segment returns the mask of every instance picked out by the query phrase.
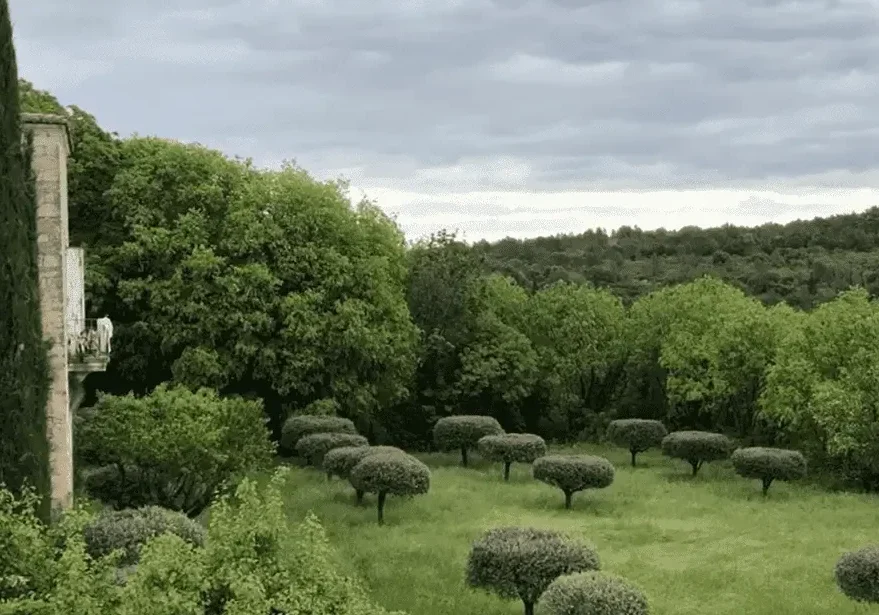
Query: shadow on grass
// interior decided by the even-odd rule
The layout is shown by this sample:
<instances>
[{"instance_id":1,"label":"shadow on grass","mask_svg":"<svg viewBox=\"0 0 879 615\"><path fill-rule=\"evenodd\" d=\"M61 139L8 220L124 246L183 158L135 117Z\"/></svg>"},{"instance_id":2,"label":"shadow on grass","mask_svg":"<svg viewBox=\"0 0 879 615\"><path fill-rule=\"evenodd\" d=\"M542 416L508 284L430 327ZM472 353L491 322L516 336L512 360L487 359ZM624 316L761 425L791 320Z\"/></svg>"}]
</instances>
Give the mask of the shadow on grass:
<instances>
[{"instance_id":1,"label":"shadow on grass","mask_svg":"<svg viewBox=\"0 0 879 615\"><path fill-rule=\"evenodd\" d=\"M574 494L570 509L565 508L565 496L561 490L548 488L531 494L522 501L522 508L534 512L562 514L570 514L585 513L591 516L600 517L613 517L621 514L619 503L613 500L611 495L607 493L602 493L597 490L585 490Z\"/></svg>"}]
</instances>

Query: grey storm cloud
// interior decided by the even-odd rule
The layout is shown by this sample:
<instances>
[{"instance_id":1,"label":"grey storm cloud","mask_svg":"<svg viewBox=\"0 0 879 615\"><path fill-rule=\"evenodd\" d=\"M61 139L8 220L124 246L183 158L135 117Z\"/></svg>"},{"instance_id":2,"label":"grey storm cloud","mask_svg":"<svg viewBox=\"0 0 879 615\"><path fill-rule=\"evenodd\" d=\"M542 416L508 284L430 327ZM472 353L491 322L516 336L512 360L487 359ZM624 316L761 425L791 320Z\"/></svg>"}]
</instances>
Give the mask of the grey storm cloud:
<instances>
[{"instance_id":1,"label":"grey storm cloud","mask_svg":"<svg viewBox=\"0 0 879 615\"><path fill-rule=\"evenodd\" d=\"M482 189L671 189L810 184L832 186L855 181L844 170L876 180L879 154L879 5L876 1L670 0L369 0L248 0L183 0L173 3L124 3L107 0L11 0L24 76L89 110L111 129L196 140L265 162L291 158L315 172L345 169L353 180L381 178L382 185L425 192ZM485 160L489 171L511 165L507 175L474 170ZM423 172L440 166L454 171Z\"/></svg>"}]
</instances>

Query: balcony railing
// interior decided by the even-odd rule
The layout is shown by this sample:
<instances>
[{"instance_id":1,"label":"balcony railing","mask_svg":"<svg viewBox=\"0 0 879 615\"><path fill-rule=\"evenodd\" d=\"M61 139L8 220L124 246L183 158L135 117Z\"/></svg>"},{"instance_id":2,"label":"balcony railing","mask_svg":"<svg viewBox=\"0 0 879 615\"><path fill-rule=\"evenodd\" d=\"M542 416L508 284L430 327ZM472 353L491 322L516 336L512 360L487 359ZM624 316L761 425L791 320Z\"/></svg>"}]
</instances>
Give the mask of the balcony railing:
<instances>
[{"instance_id":1,"label":"balcony railing","mask_svg":"<svg viewBox=\"0 0 879 615\"><path fill-rule=\"evenodd\" d=\"M114 332L109 317L100 319L80 319L68 321L68 361L80 363L98 361L105 362L109 360L111 349L111 339Z\"/></svg>"}]
</instances>

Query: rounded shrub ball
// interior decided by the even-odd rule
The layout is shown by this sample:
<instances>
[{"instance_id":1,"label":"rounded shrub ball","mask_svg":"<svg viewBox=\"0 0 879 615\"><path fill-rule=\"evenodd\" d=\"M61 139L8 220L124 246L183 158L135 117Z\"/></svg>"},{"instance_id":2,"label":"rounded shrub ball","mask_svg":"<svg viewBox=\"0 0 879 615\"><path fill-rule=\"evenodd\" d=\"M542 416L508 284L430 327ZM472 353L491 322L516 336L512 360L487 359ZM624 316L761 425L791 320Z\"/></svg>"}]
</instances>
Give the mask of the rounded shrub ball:
<instances>
[{"instance_id":1,"label":"rounded shrub ball","mask_svg":"<svg viewBox=\"0 0 879 615\"><path fill-rule=\"evenodd\" d=\"M605 488L612 484L615 473L615 469L612 463L603 457L587 455L549 455L537 459L533 465L533 478L561 489L565 495L565 507L571 509L572 499L574 493L587 489Z\"/></svg>"},{"instance_id":2,"label":"rounded shrub ball","mask_svg":"<svg viewBox=\"0 0 879 615\"><path fill-rule=\"evenodd\" d=\"M803 478L807 471L807 464L805 458L799 451L784 449L760 447L739 448L732 453L731 460L736 473L745 478L757 479L762 481L763 496L766 495L771 484L774 480L791 481Z\"/></svg>"},{"instance_id":3,"label":"rounded shrub ball","mask_svg":"<svg viewBox=\"0 0 879 615\"><path fill-rule=\"evenodd\" d=\"M349 446L334 448L327 452L323 458L322 462L322 466L328 476L336 476L343 479L347 479L352 469L365 457L369 455L381 453L396 453L405 454L405 451L396 447L388 446L370 446Z\"/></svg>"},{"instance_id":4,"label":"rounded shrub ball","mask_svg":"<svg viewBox=\"0 0 879 615\"><path fill-rule=\"evenodd\" d=\"M84 527L83 534L88 554L95 558L105 556L117 549L122 549L123 555L118 565L127 566L136 564L139 558L140 549L149 539L162 534L171 533L196 546L203 546L206 536L205 528L182 513L155 506L148 506L143 508L104 512Z\"/></svg>"},{"instance_id":5,"label":"rounded shrub ball","mask_svg":"<svg viewBox=\"0 0 879 615\"><path fill-rule=\"evenodd\" d=\"M357 430L353 422L345 418L334 416L295 415L287 419L283 425L279 449L285 455L293 455L299 440L306 436L319 433L339 433L356 434Z\"/></svg>"},{"instance_id":6,"label":"rounded shrub ball","mask_svg":"<svg viewBox=\"0 0 879 615\"><path fill-rule=\"evenodd\" d=\"M428 466L411 455L392 452L384 452L365 456L350 472L349 481L358 493L375 493L378 497L378 524L384 524L384 508L387 495L412 496L429 492L431 475Z\"/></svg>"},{"instance_id":7,"label":"rounded shrub ball","mask_svg":"<svg viewBox=\"0 0 879 615\"><path fill-rule=\"evenodd\" d=\"M489 435L478 440L478 449L481 457L504 464L504 479L509 480L510 465L515 462L531 463L546 454L547 447L543 438L533 434L516 434Z\"/></svg>"},{"instance_id":8,"label":"rounded shrub ball","mask_svg":"<svg viewBox=\"0 0 879 615\"><path fill-rule=\"evenodd\" d=\"M641 590L620 577L594 572L584 572L560 577L551 584L541 598L542 611L548 615L649 615L650 611L647 598Z\"/></svg>"},{"instance_id":9,"label":"rounded shrub ball","mask_svg":"<svg viewBox=\"0 0 879 615\"><path fill-rule=\"evenodd\" d=\"M835 568L835 576L837 585L844 594L855 601L870 603L879 603L879 546L870 546L856 551L845 553L838 561Z\"/></svg>"},{"instance_id":10,"label":"rounded shrub ball","mask_svg":"<svg viewBox=\"0 0 879 615\"><path fill-rule=\"evenodd\" d=\"M519 598L524 602L526 614L533 614L535 605L550 584L560 576L573 573L600 569L600 563L597 553L588 546L572 540L557 532L527 527L503 527L490 530L473 544L467 563L466 581L469 586L485 590L510 599Z\"/></svg>"},{"instance_id":11,"label":"rounded shrub ball","mask_svg":"<svg viewBox=\"0 0 879 615\"><path fill-rule=\"evenodd\" d=\"M436 423L433 430L434 442L440 450L448 451L457 449L461 450L462 464L465 468L468 464L468 451L475 446L482 437L489 435L498 435L505 432L496 419L488 416L472 415L462 415L441 418Z\"/></svg>"},{"instance_id":12,"label":"rounded shrub ball","mask_svg":"<svg viewBox=\"0 0 879 615\"><path fill-rule=\"evenodd\" d=\"M608 426L607 435L608 440L618 446L627 448L631 454L631 463L634 468L636 464L636 458L637 454L661 445L662 440L668 433L666 428L662 422L656 420L640 419L620 419L612 421Z\"/></svg>"},{"instance_id":13,"label":"rounded shrub ball","mask_svg":"<svg viewBox=\"0 0 879 615\"><path fill-rule=\"evenodd\" d=\"M368 440L364 437L357 434L341 433L319 433L309 435L302 438L297 442L296 449L297 453L308 463L316 466L320 465L325 454L332 449L341 447L362 446L368 446Z\"/></svg>"},{"instance_id":14,"label":"rounded shrub ball","mask_svg":"<svg viewBox=\"0 0 879 615\"><path fill-rule=\"evenodd\" d=\"M722 434L709 432L695 431L679 431L671 433L664 438L661 445L663 454L669 457L685 460L692 465L692 476L696 476L704 463L726 459L730 456L734 446L731 440Z\"/></svg>"}]
</instances>

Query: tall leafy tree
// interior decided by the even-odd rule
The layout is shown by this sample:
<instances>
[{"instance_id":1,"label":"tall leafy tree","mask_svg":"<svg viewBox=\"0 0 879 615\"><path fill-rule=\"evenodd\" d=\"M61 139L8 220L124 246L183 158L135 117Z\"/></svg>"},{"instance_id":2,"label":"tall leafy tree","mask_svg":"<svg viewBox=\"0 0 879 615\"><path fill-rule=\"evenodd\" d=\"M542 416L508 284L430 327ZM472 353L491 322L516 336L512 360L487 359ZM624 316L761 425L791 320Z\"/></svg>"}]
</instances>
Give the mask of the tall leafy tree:
<instances>
[{"instance_id":1,"label":"tall leafy tree","mask_svg":"<svg viewBox=\"0 0 879 615\"><path fill-rule=\"evenodd\" d=\"M0 481L15 492L20 492L28 484L42 496L41 516L48 521L50 506L50 473L45 411L49 386L47 347L44 342L41 325L37 247L35 179L31 167L32 146L29 138L22 141L17 68L8 0L0 0L0 310L0 421L3 425L0 435Z\"/></svg>"}]
</instances>

